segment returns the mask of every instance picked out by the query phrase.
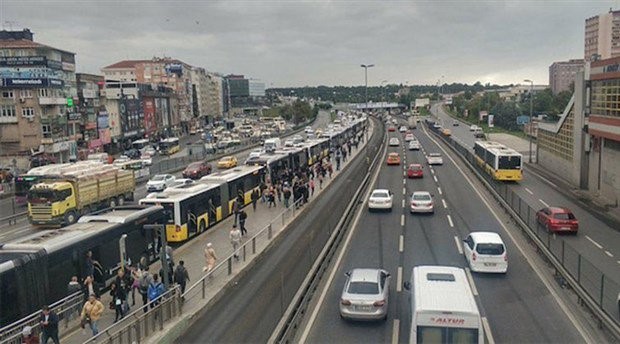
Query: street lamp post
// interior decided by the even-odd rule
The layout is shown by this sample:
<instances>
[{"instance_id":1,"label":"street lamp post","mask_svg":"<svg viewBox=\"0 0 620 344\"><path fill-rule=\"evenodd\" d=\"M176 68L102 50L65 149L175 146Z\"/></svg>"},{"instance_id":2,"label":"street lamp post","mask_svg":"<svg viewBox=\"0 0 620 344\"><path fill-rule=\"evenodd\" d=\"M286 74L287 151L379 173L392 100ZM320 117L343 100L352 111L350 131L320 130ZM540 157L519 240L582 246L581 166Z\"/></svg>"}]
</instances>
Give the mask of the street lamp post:
<instances>
[{"instance_id":1,"label":"street lamp post","mask_svg":"<svg viewBox=\"0 0 620 344\"><path fill-rule=\"evenodd\" d=\"M528 162L532 164L532 128L533 122L532 124L533 110L533 81L525 78L524 82L529 82L530 84L530 104L529 125L528 133L529 141L529 155Z\"/></svg>"},{"instance_id":2,"label":"street lamp post","mask_svg":"<svg viewBox=\"0 0 620 344\"><path fill-rule=\"evenodd\" d=\"M366 110L368 110L368 94L367 89L368 83L367 74L368 68L374 67L374 64L363 64L359 65L365 70L365 102Z\"/></svg>"}]
</instances>

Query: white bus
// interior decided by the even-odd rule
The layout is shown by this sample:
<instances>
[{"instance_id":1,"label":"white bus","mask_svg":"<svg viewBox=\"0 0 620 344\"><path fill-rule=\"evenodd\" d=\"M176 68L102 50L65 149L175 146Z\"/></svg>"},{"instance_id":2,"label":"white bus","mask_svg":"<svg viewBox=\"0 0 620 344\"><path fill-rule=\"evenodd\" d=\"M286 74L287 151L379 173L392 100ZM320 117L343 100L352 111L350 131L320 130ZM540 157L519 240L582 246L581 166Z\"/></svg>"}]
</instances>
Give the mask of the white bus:
<instances>
[{"instance_id":1,"label":"white bus","mask_svg":"<svg viewBox=\"0 0 620 344\"><path fill-rule=\"evenodd\" d=\"M445 266L414 266L410 284L408 283L405 288L411 290L411 317L412 317L409 343L419 344L424 343L454 343L465 344L484 343L484 334L480 314L465 272L462 268Z\"/></svg>"}]
</instances>

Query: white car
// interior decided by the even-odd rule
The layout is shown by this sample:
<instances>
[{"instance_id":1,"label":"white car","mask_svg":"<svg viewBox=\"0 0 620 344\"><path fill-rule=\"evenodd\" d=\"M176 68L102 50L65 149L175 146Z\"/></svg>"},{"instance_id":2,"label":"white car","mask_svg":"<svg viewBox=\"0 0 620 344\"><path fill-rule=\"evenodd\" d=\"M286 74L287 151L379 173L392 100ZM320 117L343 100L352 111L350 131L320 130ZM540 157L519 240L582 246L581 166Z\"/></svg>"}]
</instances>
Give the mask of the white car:
<instances>
[{"instance_id":1,"label":"white car","mask_svg":"<svg viewBox=\"0 0 620 344\"><path fill-rule=\"evenodd\" d=\"M410 199L410 213L434 213L434 207L432 195L426 191L415 191L412 195Z\"/></svg>"},{"instance_id":2,"label":"white car","mask_svg":"<svg viewBox=\"0 0 620 344\"><path fill-rule=\"evenodd\" d=\"M176 179L173 175L167 174L157 174L150 180L146 183L147 188L147 192L151 192L162 191L173 184Z\"/></svg>"},{"instance_id":3,"label":"white car","mask_svg":"<svg viewBox=\"0 0 620 344\"><path fill-rule=\"evenodd\" d=\"M388 315L389 289L390 275L387 271L373 268L357 268L346 273L346 281L341 295L339 309L341 317L345 319L358 320L377 320L386 319Z\"/></svg>"},{"instance_id":4,"label":"white car","mask_svg":"<svg viewBox=\"0 0 620 344\"><path fill-rule=\"evenodd\" d=\"M371 194L368 203L368 207L370 211L377 209L385 210L386 209L390 211L392 210L393 198L393 194L389 190L385 189L375 189Z\"/></svg>"},{"instance_id":5,"label":"white car","mask_svg":"<svg viewBox=\"0 0 620 344\"><path fill-rule=\"evenodd\" d=\"M392 138L390 138L389 142L389 146L399 146L400 144L399 139L394 137Z\"/></svg>"},{"instance_id":6,"label":"white car","mask_svg":"<svg viewBox=\"0 0 620 344\"><path fill-rule=\"evenodd\" d=\"M399 128L399 132L403 133L407 131L407 127L406 126L402 126Z\"/></svg>"},{"instance_id":7,"label":"white car","mask_svg":"<svg viewBox=\"0 0 620 344\"><path fill-rule=\"evenodd\" d=\"M312 127L308 126L305 128L305 133L308 134L313 133L313 131Z\"/></svg>"},{"instance_id":8,"label":"white car","mask_svg":"<svg viewBox=\"0 0 620 344\"><path fill-rule=\"evenodd\" d=\"M140 158L145 166L151 166L152 164L152 156L148 155L142 155Z\"/></svg>"},{"instance_id":9,"label":"white car","mask_svg":"<svg viewBox=\"0 0 620 344\"><path fill-rule=\"evenodd\" d=\"M284 145L286 147L293 147L294 145L294 141L292 140L285 140Z\"/></svg>"},{"instance_id":10,"label":"white car","mask_svg":"<svg viewBox=\"0 0 620 344\"><path fill-rule=\"evenodd\" d=\"M405 142L408 142L416 140L415 136L412 134L410 133L405 135Z\"/></svg>"},{"instance_id":11,"label":"white car","mask_svg":"<svg viewBox=\"0 0 620 344\"><path fill-rule=\"evenodd\" d=\"M438 153L429 153L427 157L427 163L430 165L441 165L443 164L443 160L441 155Z\"/></svg>"},{"instance_id":12,"label":"white car","mask_svg":"<svg viewBox=\"0 0 620 344\"><path fill-rule=\"evenodd\" d=\"M408 149L411 150L420 150L421 148L419 141L415 140L413 140L409 142Z\"/></svg>"},{"instance_id":13,"label":"white car","mask_svg":"<svg viewBox=\"0 0 620 344\"><path fill-rule=\"evenodd\" d=\"M474 131L478 129L478 126L474 124L473 124L469 127L469 131Z\"/></svg>"},{"instance_id":14,"label":"white car","mask_svg":"<svg viewBox=\"0 0 620 344\"><path fill-rule=\"evenodd\" d=\"M505 246L499 234L492 232L471 232L464 241L463 252L471 270L477 272L500 273L507 273L508 260Z\"/></svg>"}]
</instances>

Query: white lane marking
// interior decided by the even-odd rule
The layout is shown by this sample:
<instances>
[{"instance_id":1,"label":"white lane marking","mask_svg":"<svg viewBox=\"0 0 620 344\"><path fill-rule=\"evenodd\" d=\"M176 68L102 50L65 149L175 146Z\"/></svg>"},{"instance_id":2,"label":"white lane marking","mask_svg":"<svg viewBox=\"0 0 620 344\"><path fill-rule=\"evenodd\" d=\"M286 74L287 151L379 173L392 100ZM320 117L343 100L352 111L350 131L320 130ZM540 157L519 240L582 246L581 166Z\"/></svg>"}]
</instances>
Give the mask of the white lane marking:
<instances>
[{"instance_id":1,"label":"white lane marking","mask_svg":"<svg viewBox=\"0 0 620 344\"><path fill-rule=\"evenodd\" d=\"M399 240L399 252L403 252L404 250L404 236L402 235L400 235Z\"/></svg>"},{"instance_id":2,"label":"white lane marking","mask_svg":"<svg viewBox=\"0 0 620 344\"><path fill-rule=\"evenodd\" d=\"M399 319L394 319L392 332L392 339L391 343L394 344L398 344L399 340Z\"/></svg>"},{"instance_id":3,"label":"white lane marking","mask_svg":"<svg viewBox=\"0 0 620 344\"><path fill-rule=\"evenodd\" d=\"M458 236L454 236L454 238L459 254L463 255L463 250L461 244L461 242Z\"/></svg>"},{"instance_id":4,"label":"white lane marking","mask_svg":"<svg viewBox=\"0 0 620 344\"><path fill-rule=\"evenodd\" d=\"M406 182L406 179L403 179L403 183L405 186Z\"/></svg>"},{"instance_id":5,"label":"white lane marking","mask_svg":"<svg viewBox=\"0 0 620 344\"><path fill-rule=\"evenodd\" d=\"M442 199L442 201L444 208L447 208L447 204L445 200L446 199Z\"/></svg>"},{"instance_id":6,"label":"white lane marking","mask_svg":"<svg viewBox=\"0 0 620 344\"><path fill-rule=\"evenodd\" d=\"M484 330L485 333L487 338L488 344L495 344L495 342L489 325L488 320L486 317L481 317L482 322Z\"/></svg>"},{"instance_id":7,"label":"white lane marking","mask_svg":"<svg viewBox=\"0 0 620 344\"><path fill-rule=\"evenodd\" d=\"M435 174L435 173L434 169L431 168L430 170L433 175Z\"/></svg>"},{"instance_id":8,"label":"white lane marking","mask_svg":"<svg viewBox=\"0 0 620 344\"><path fill-rule=\"evenodd\" d=\"M401 292L402 290L402 272L403 270L401 266L399 266L397 272L397 281L396 290L397 292Z\"/></svg>"},{"instance_id":9,"label":"white lane marking","mask_svg":"<svg viewBox=\"0 0 620 344\"><path fill-rule=\"evenodd\" d=\"M493 215L497 222L504 230L506 234L518 249L521 254L538 276L541 281L543 282L562 310L564 312L585 341L589 338L585 330L577 320L565 302L552 287L552 282L547 279L547 274L540 269L535 265L530 257L529 253L526 253L524 249L515 239L515 238L500 218L496 211L492 208L490 204L483 196L480 191L476 188L469 175L464 172L463 170L448 153L449 152L432 137L427 132L425 128L422 129L430 140L436 144L446 155L469 184L474 191Z\"/></svg>"},{"instance_id":10,"label":"white lane marking","mask_svg":"<svg viewBox=\"0 0 620 344\"><path fill-rule=\"evenodd\" d=\"M401 214L401 226L404 226L405 222L405 219L404 214Z\"/></svg>"},{"instance_id":11,"label":"white lane marking","mask_svg":"<svg viewBox=\"0 0 620 344\"><path fill-rule=\"evenodd\" d=\"M467 266L465 269L466 275L468 279L474 295L477 296L479 295L476 287L474 283L473 277L472 277L470 269Z\"/></svg>"},{"instance_id":12,"label":"white lane marking","mask_svg":"<svg viewBox=\"0 0 620 344\"><path fill-rule=\"evenodd\" d=\"M406 177L407 176L406 172L403 172L403 177Z\"/></svg>"},{"instance_id":13,"label":"white lane marking","mask_svg":"<svg viewBox=\"0 0 620 344\"><path fill-rule=\"evenodd\" d=\"M403 187L403 195L406 195L406 189L407 188Z\"/></svg>"},{"instance_id":14,"label":"white lane marking","mask_svg":"<svg viewBox=\"0 0 620 344\"><path fill-rule=\"evenodd\" d=\"M442 194L442 192L441 187L436 188L438 189L438 192L441 196Z\"/></svg>"},{"instance_id":15,"label":"white lane marking","mask_svg":"<svg viewBox=\"0 0 620 344\"><path fill-rule=\"evenodd\" d=\"M591 238L587 235L585 236L587 240L588 240L592 243L597 247L600 249L604 249L602 248L604 247L597 242Z\"/></svg>"},{"instance_id":16,"label":"white lane marking","mask_svg":"<svg viewBox=\"0 0 620 344\"><path fill-rule=\"evenodd\" d=\"M434 181L435 181L437 184L438 180L436 176L433 176Z\"/></svg>"},{"instance_id":17,"label":"white lane marking","mask_svg":"<svg viewBox=\"0 0 620 344\"><path fill-rule=\"evenodd\" d=\"M454 227L454 224L450 215L448 213L447 217L450 227Z\"/></svg>"},{"instance_id":18,"label":"white lane marking","mask_svg":"<svg viewBox=\"0 0 620 344\"><path fill-rule=\"evenodd\" d=\"M613 258L613 254L606 250L605 249L605 254L612 258Z\"/></svg>"},{"instance_id":19,"label":"white lane marking","mask_svg":"<svg viewBox=\"0 0 620 344\"><path fill-rule=\"evenodd\" d=\"M402 207L405 208L405 201L403 198L402 203Z\"/></svg>"},{"instance_id":20,"label":"white lane marking","mask_svg":"<svg viewBox=\"0 0 620 344\"><path fill-rule=\"evenodd\" d=\"M544 205L546 206L544 207L549 207L549 206L546 202L541 199L539 199L539 203L540 202Z\"/></svg>"},{"instance_id":21,"label":"white lane marking","mask_svg":"<svg viewBox=\"0 0 620 344\"><path fill-rule=\"evenodd\" d=\"M617 263L620 264L620 260L618 260Z\"/></svg>"},{"instance_id":22,"label":"white lane marking","mask_svg":"<svg viewBox=\"0 0 620 344\"><path fill-rule=\"evenodd\" d=\"M531 195L533 195L533 193L529 188L525 187L526 192L527 192Z\"/></svg>"}]
</instances>

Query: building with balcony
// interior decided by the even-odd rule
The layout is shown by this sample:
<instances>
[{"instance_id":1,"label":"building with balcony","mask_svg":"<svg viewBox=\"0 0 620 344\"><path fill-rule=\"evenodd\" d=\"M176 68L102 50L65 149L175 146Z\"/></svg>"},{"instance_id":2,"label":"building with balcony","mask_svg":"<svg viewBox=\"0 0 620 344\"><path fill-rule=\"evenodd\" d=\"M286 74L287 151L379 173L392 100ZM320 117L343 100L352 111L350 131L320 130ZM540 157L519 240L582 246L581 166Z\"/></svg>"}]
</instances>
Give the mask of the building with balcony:
<instances>
[{"instance_id":1,"label":"building with balcony","mask_svg":"<svg viewBox=\"0 0 620 344\"><path fill-rule=\"evenodd\" d=\"M594 59L607 59L620 56L620 11L614 11L610 9L610 12L587 18L585 22L584 57L586 61Z\"/></svg>"},{"instance_id":2,"label":"building with balcony","mask_svg":"<svg viewBox=\"0 0 620 344\"><path fill-rule=\"evenodd\" d=\"M100 134L97 118L101 109L103 94L104 79L102 75L97 75L82 73L76 73L78 99L75 103L75 112L80 114L81 118L81 126L82 140L78 142L78 147L88 149L92 151L101 151L105 145L110 143L109 139L110 135L104 132ZM109 128L102 128L101 131L109 131Z\"/></svg>"},{"instance_id":3,"label":"building with balcony","mask_svg":"<svg viewBox=\"0 0 620 344\"><path fill-rule=\"evenodd\" d=\"M549 85L553 94L556 95L561 92L570 90L575 78L575 74L584 67L584 59L572 59L568 61L554 62L549 68Z\"/></svg>"},{"instance_id":4,"label":"building with balcony","mask_svg":"<svg viewBox=\"0 0 620 344\"><path fill-rule=\"evenodd\" d=\"M20 31L0 31L0 154L44 153L53 157L58 161L66 161L77 158L77 147L76 140L82 140L81 117L75 110L72 103L77 99L77 89L75 69L75 54L34 41L32 32L27 29Z\"/></svg>"}]
</instances>

